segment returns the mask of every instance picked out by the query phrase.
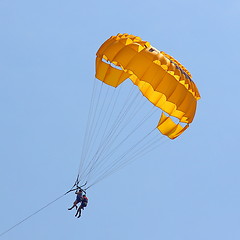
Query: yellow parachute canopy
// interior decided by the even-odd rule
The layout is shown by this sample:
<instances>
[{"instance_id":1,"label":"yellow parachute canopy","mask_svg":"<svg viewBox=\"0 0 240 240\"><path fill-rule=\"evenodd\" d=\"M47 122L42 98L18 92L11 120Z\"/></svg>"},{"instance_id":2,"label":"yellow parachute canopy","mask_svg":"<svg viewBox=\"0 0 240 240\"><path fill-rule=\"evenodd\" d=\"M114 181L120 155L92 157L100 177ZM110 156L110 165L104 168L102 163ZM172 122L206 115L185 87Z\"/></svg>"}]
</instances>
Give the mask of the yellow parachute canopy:
<instances>
[{"instance_id":1,"label":"yellow parachute canopy","mask_svg":"<svg viewBox=\"0 0 240 240\"><path fill-rule=\"evenodd\" d=\"M163 113L157 126L160 132L172 139L176 138L185 131L193 120L196 111L197 101L201 97L189 71L176 60L167 54L156 49L148 42L142 41L140 37L127 34L119 34L116 36L112 36L102 44L97 53L96 62L96 78L108 85L118 87L122 82L128 78L136 85L147 99L157 107L163 110L168 116Z\"/></svg>"}]
</instances>

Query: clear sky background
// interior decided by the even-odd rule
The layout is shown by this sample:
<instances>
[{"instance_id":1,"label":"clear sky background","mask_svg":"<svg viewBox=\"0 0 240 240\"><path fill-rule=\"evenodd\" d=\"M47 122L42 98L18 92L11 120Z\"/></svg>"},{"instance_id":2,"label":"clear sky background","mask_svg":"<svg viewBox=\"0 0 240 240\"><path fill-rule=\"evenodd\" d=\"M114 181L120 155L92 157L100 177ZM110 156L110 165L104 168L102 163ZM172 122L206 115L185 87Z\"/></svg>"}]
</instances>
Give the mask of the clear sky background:
<instances>
[{"instance_id":1,"label":"clear sky background","mask_svg":"<svg viewBox=\"0 0 240 240\"><path fill-rule=\"evenodd\" d=\"M239 117L239 109L240 7L240 1L203 0L199 1L189 0L115 1L103 0L99 1L27 0L0 0L0 162L0 184L1 188L0 221L0 232L3 232L67 191L74 182L78 168L95 71L95 54L100 45L109 37L118 33L127 33L136 35L149 42L155 47L173 56L190 70L202 96L198 104L198 109L194 122L181 137L164 145L88 190L89 204L80 219L74 219L74 213L66 210L75 198L74 194L69 194L1 237L6 240L19 239L29 240L58 239L120 240L125 239L152 240L213 240L240 240L240 202Z\"/></svg>"}]
</instances>

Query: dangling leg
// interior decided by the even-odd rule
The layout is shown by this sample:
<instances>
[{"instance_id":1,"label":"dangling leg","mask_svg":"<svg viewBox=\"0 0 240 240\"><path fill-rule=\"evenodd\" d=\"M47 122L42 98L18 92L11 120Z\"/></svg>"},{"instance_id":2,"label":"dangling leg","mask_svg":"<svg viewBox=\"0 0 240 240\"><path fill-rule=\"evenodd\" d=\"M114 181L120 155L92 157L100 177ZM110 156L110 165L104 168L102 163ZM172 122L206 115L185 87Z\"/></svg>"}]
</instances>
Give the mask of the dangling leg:
<instances>
[{"instance_id":1,"label":"dangling leg","mask_svg":"<svg viewBox=\"0 0 240 240\"><path fill-rule=\"evenodd\" d=\"M68 210L72 210L75 206L77 209L77 203L79 202L76 201L74 202L72 207L68 208Z\"/></svg>"},{"instance_id":2,"label":"dangling leg","mask_svg":"<svg viewBox=\"0 0 240 240\"><path fill-rule=\"evenodd\" d=\"M78 218L82 217L81 216L81 207L79 207L79 213Z\"/></svg>"},{"instance_id":3,"label":"dangling leg","mask_svg":"<svg viewBox=\"0 0 240 240\"><path fill-rule=\"evenodd\" d=\"M78 215L79 207L76 212L75 217Z\"/></svg>"},{"instance_id":4,"label":"dangling leg","mask_svg":"<svg viewBox=\"0 0 240 240\"><path fill-rule=\"evenodd\" d=\"M75 213L75 217L78 217L78 219L81 215L81 205L80 205L77 210L76 215Z\"/></svg>"}]
</instances>

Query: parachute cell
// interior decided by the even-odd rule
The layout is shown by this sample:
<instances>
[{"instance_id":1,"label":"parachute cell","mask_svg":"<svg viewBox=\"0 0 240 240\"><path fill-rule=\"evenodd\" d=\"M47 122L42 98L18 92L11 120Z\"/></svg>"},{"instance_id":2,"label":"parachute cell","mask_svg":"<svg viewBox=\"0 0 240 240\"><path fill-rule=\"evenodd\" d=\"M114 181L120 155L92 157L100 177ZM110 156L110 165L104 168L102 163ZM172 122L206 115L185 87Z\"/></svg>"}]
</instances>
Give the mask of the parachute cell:
<instances>
[{"instance_id":1,"label":"parachute cell","mask_svg":"<svg viewBox=\"0 0 240 240\"><path fill-rule=\"evenodd\" d=\"M117 87L128 78L135 84L146 98L153 104L169 115L162 114L161 118L157 126L158 130L163 134L172 139L176 138L185 131L193 120L196 110L197 102L200 98L200 95L189 71L171 56L152 47L149 42L144 41L139 37L127 34L118 34L117 36L113 36L103 43L96 55L96 78L110 86ZM174 122L176 117L177 123Z\"/></svg>"}]
</instances>

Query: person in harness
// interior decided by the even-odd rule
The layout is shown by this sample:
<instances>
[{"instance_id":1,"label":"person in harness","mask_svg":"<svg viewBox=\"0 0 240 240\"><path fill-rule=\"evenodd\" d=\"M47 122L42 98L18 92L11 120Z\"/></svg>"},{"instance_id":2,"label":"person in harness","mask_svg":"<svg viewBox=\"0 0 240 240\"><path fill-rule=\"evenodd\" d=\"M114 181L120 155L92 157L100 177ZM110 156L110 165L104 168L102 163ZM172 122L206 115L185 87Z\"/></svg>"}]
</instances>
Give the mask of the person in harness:
<instances>
[{"instance_id":1,"label":"person in harness","mask_svg":"<svg viewBox=\"0 0 240 240\"><path fill-rule=\"evenodd\" d=\"M75 193L76 195L77 193L76 200L74 202L72 207L68 208L68 210L71 210L75 207L77 210L77 204L82 202L83 196L82 197L83 192L81 188L79 189L77 189Z\"/></svg>"},{"instance_id":2,"label":"person in harness","mask_svg":"<svg viewBox=\"0 0 240 240\"><path fill-rule=\"evenodd\" d=\"M83 209L87 206L88 202L88 199L86 195L83 195L81 203L77 210L76 215L75 213L75 217L80 218L81 214L81 210L85 210Z\"/></svg>"}]
</instances>

